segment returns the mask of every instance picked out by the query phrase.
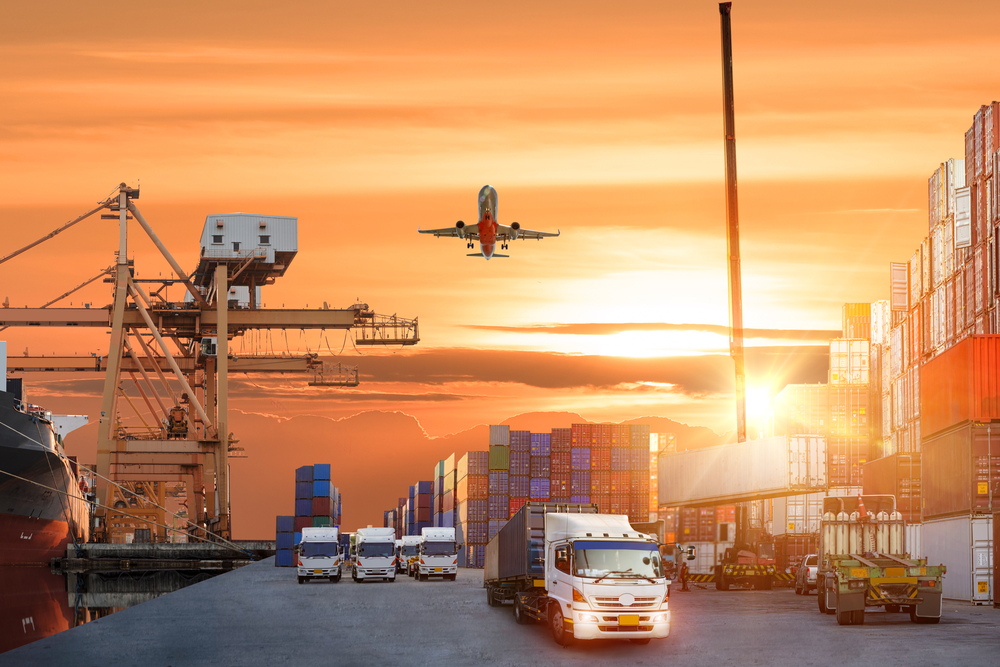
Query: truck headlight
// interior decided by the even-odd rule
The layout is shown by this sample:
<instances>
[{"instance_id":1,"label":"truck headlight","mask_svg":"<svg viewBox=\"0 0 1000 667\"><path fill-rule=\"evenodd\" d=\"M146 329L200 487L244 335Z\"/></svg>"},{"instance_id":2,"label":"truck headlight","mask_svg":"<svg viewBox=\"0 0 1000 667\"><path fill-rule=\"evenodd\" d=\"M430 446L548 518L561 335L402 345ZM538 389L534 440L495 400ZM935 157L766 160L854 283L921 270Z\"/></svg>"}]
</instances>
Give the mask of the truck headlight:
<instances>
[{"instance_id":1,"label":"truck headlight","mask_svg":"<svg viewBox=\"0 0 1000 667\"><path fill-rule=\"evenodd\" d=\"M651 620L652 623L656 623L665 622L668 615L664 614L659 614L654 616L653 616Z\"/></svg>"},{"instance_id":2,"label":"truck headlight","mask_svg":"<svg viewBox=\"0 0 1000 667\"><path fill-rule=\"evenodd\" d=\"M598 617L594 615L581 615L578 619L582 622L598 623L599 621Z\"/></svg>"}]
</instances>

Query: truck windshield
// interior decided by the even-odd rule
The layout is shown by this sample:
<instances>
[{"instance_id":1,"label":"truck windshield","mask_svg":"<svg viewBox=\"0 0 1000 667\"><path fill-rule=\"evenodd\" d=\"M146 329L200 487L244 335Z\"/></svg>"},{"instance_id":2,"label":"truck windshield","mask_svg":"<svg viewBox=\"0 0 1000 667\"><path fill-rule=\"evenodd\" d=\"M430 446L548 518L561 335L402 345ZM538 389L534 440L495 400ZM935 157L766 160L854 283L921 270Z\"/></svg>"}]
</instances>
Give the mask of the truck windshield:
<instances>
[{"instance_id":1,"label":"truck windshield","mask_svg":"<svg viewBox=\"0 0 1000 667\"><path fill-rule=\"evenodd\" d=\"M455 542L425 542L423 545L423 554L431 556L439 556L456 555L456 547Z\"/></svg>"},{"instance_id":2,"label":"truck windshield","mask_svg":"<svg viewBox=\"0 0 1000 667\"><path fill-rule=\"evenodd\" d=\"M636 542L576 541L574 544L575 554L574 576L593 578L605 577L609 579L631 579L643 577L658 578L665 576L656 544Z\"/></svg>"},{"instance_id":3,"label":"truck windshield","mask_svg":"<svg viewBox=\"0 0 1000 667\"><path fill-rule=\"evenodd\" d=\"M402 548L402 556L412 556L417 555L418 552L417 545L404 545Z\"/></svg>"},{"instance_id":4,"label":"truck windshield","mask_svg":"<svg viewBox=\"0 0 1000 667\"><path fill-rule=\"evenodd\" d=\"M337 543L333 542L301 542L301 555L304 557L336 557L339 552Z\"/></svg>"},{"instance_id":5,"label":"truck windshield","mask_svg":"<svg viewBox=\"0 0 1000 667\"><path fill-rule=\"evenodd\" d=\"M357 551L359 557L390 557L394 556L394 544L387 542L376 543L368 542L362 542Z\"/></svg>"}]
</instances>

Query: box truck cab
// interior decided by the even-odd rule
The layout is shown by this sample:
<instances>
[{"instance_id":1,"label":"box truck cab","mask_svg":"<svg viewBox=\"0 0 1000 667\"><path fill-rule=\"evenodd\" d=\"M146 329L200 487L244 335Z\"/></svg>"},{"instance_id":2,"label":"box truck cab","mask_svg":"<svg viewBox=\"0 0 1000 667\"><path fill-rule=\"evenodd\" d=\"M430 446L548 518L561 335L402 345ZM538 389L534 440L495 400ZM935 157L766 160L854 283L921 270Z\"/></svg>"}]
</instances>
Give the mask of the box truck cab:
<instances>
[{"instance_id":1,"label":"box truck cab","mask_svg":"<svg viewBox=\"0 0 1000 667\"><path fill-rule=\"evenodd\" d=\"M426 581L430 576L441 576L446 579L456 580L458 564L458 546L456 542L456 532L454 527L424 527L422 531L416 568L418 580Z\"/></svg>"},{"instance_id":2,"label":"box truck cab","mask_svg":"<svg viewBox=\"0 0 1000 667\"><path fill-rule=\"evenodd\" d=\"M631 528L626 516L597 514L594 505L529 503L506 524L488 545L484 573L488 604L495 606L513 600L515 621L522 624L540 621L548 625L556 642L565 646L576 640L603 639L628 639L644 645L654 638L667 638L670 629L669 582L656 540Z\"/></svg>"},{"instance_id":3,"label":"box truck cab","mask_svg":"<svg viewBox=\"0 0 1000 667\"><path fill-rule=\"evenodd\" d=\"M333 527L303 527L299 549L297 571L299 584L305 583L308 579L328 577L332 582L339 582L342 575L341 566L344 559L340 546L338 529Z\"/></svg>"},{"instance_id":4,"label":"box truck cab","mask_svg":"<svg viewBox=\"0 0 1000 667\"><path fill-rule=\"evenodd\" d=\"M380 579L386 581L395 581L395 530L389 527L370 527L358 529L355 535L354 577L355 582L359 582L368 579Z\"/></svg>"},{"instance_id":5,"label":"box truck cab","mask_svg":"<svg viewBox=\"0 0 1000 667\"><path fill-rule=\"evenodd\" d=\"M422 537L418 535L407 535L402 537L401 557L403 570L406 572L407 576L415 576L419 558L419 550Z\"/></svg>"}]
</instances>

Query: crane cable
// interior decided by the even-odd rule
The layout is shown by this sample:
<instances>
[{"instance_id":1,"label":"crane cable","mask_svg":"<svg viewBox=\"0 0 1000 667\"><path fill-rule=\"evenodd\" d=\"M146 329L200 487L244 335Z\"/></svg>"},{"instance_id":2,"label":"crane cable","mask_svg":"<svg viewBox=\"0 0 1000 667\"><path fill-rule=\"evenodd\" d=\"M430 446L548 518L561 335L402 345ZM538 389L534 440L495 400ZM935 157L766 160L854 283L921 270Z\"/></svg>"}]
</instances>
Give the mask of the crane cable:
<instances>
[{"instance_id":1,"label":"crane cable","mask_svg":"<svg viewBox=\"0 0 1000 667\"><path fill-rule=\"evenodd\" d=\"M187 519L181 517L153 501L148 500L153 506L188 524L198 530L203 530L210 535L227 544L231 548L247 555L254 559L253 554L219 535L201 527ZM157 526L177 532L177 529L172 527L126 513L117 508L107 506L97 501L93 501L96 505ZM66 492L17 475L4 470L0 470L4 474L71 497L75 497ZM111 479L93 470L88 469L92 474L103 479L129 494L136 495L134 492ZM37 444L47 451L46 445L21 432L0 420L0 425ZM196 535L188 535L206 542L211 542L206 538L202 538ZM59 454L60 458L65 458L64 454Z\"/></svg>"},{"instance_id":2,"label":"crane cable","mask_svg":"<svg viewBox=\"0 0 1000 667\"><path fill-rule=\"evenodd\" d=\"M109 197L102 202L95 208L80 216L66 223L48 234L12 253L0 258L0 265L36 246L50 239L88 217L108 206L115 201L116 197Z\"/></svg>"}]
</instances>

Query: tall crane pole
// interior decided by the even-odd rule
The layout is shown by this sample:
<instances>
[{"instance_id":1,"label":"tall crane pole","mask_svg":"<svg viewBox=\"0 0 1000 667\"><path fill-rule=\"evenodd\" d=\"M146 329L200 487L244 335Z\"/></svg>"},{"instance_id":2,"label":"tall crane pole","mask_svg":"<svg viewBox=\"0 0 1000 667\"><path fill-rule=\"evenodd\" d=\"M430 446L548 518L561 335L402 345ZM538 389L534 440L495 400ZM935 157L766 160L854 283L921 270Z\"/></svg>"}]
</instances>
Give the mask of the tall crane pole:
<instances>
[{"instance_id":1,"label":"tall crane pole","mask_svg":"<svg viewBox=\"0 0 1000 667\"><path fill-rule=\"evenodd\" d=\"M722 43L724 108L724 139L726 163L727 250L729 274L730 338L730 350L735 366L736 424L738 442L746 442L746 385L742 304L741 266L739 236L734 100L732 62L731 20L732 2L719 3ZM748 542L752 510L751 503L739 503L736 507L736 544L743 544Z\"/></svg>"},{"instance_id":2,"label":"tall crane pole","mask_svg":"<svg viewBox=\"0 0 1000 667\"><path fill-rule=\"evenodd\" d=\"M721 18L724 98L724 130L726 165L726 188L727 242L729 273L730 335L730 351L735 364L736 384L737 442L746 442L746 386L740 250L737 187L736 152L732 63L731 24L732 2L724 2L719 5Z\"/></svg>"}]
</instances>

